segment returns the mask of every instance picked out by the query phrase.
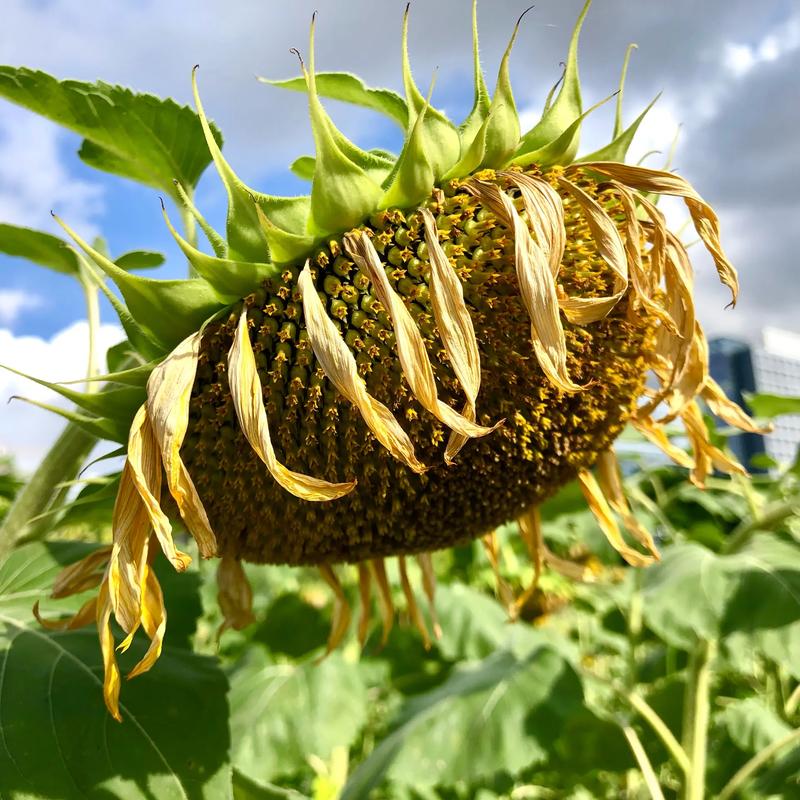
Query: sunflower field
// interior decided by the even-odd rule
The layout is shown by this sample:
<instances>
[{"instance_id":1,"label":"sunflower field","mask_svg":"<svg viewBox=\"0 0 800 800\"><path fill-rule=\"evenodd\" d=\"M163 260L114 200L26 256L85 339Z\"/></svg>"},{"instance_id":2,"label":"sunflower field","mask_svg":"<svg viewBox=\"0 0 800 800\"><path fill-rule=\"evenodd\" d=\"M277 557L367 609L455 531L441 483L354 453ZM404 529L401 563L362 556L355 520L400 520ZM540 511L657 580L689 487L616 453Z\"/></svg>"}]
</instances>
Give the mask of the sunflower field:
<instances>
[{"instance_id":1,"label":"sunflower field","mask_svg":"<svg viewBox=\"0 0 800 800\"><path fill-rule=\"evenodd\" d=\"M88 355L85 374L57 383L7 363L3 369L49 390L48 400L29 399L66 425L38 466L24 479L9 458L0 462L0 799L485 800L508 798L732 800L800 797L800 462L737 458L741 437L768 437L776 418L800 412L800 398L755 393L735 403L712 370L698 299L697 252L736 306L740 279L725 250L726 234L711 203L662 155L628 158L632 143L655 100L630 119L622 102L632 45L624 54L618 89L593 106L584 102L577 58L589 0L574 18L560 74L534 119L518 110L511 65L530 8L511 26L495 77L486 83L479 44L479 3L472 1L472 109L454 121L433 103L435 81L417 84L409 57L410 9L399 20L401 92L371 87L351 73L318 70L315 39L326 34L314 14L305 46L291 50L296 77L261 82L306 98L315 151L290 165L305 194L271 195L248 185L224 153L223 135L202 102L203 70L190 70L192 106L108 83L65 80L22 66L0 66L0 98L78 134L83 164L161 197L160 211L183 276L150 277L165 257L145 247L120 254L55 207L52 232L0 221L0 252L75 281L84 296ZM346 103L381 115L401 131L396 150L360 147L331 116ZM580 130L607 101L616 109L604 143L585 152ZM207 169L227 201L224 215L205 214L196 188ZM100 344L100 314L114 313L123 338L106 351ZM664 210L663 197L677 203L683 218Z\"/></svg>"}]
</instances>

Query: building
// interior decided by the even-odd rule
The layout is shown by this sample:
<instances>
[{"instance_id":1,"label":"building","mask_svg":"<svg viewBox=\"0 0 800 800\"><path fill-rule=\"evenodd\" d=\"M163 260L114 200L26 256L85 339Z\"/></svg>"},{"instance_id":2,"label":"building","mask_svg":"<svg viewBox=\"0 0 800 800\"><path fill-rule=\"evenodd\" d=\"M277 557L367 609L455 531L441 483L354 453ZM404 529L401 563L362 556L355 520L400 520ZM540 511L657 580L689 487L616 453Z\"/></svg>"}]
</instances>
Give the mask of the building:
<instances>
[{"instance_id":1,"label":"building","mask_svg":"<svg viewBox=\"0 0 800 800\"><path fill-rule=\"evenodd\" d=\"M727 338L719 338L709 341L710 372L731 399L745 406L745 394L754 392L790 396L800 396L800 334L767 327L763 332L761 345L752 347L747 343ZM789 464L795 460L800 442L800 415L785 415L775 419L775 431L766 437L755 434L738 434L730 438L729 444L741 462L752 469L751 458L763 452L780 465Z\"/></svg>"}]
</instances>

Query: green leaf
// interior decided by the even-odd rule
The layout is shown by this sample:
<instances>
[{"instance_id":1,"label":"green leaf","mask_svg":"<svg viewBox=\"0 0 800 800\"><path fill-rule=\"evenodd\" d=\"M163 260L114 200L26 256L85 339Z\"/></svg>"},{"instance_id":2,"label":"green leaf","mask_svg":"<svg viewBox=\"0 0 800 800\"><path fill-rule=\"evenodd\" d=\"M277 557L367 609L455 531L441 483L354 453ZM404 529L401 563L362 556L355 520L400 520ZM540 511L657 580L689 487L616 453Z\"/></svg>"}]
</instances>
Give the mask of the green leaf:
<instances>
[{"instance_id":1,"label":"green leaf","mask_svg":"<svg viewBox=\"0 0 800 800\"><path fill-rule=\"evenodd\" d=\"M643 581L644 617L648 626L667 643L690 651L698 639L717 638L739 632L750 633L780 628L800 619L800 547L767 533L760 533L739 552L732 555L718 555L694 543L678 544L665 551L662 561L646 570Z\"/></svg>"},{"instance_id":2,"label":"green leaf","mask_svg":"<svg viewBox=\"0 0 800 800\"><path fill-rule=\"evenodd\" d=\"M396 93L387 89L367 87L360 78L352 74L343 72L320 72L316 74L317 92L321 97L342 101L372 109L381 113L393 120L405 130L408 125L408 108L404 99ZM282 80L272 80L261 77L257 79L263 83L285 89L307 93L307 86L304 76L294 78Z\"/></svg>"},{"instance_id":3,"label":"green leaf","mask_svg":"<svg viewBox=\"0 0 800 800\"><path fill-rule=\"evenodd\" d=\"M79 270L79 264L77 254L68 248L65 241L55 236L36 230L8 224L0 224L0 251L11 256L25 258L37 264L61 273L77 276Z\"/></svg>"},{"instance_id":4,"label":"green leaf","mask_svg":"<svg viewBox=\"0 0 800 800\"><path fill-rule=\"evenodd\" d=\"M164 264L165 258L163 254L153 251L144 251L136 250L127 252L115 259L115 263L122 269L128 271L133 270L150 269L158 267Z\"/></svg>"},{"instance_id":5,"label":"green leaf","mask_svg":"<svg viewBox=\"0 0 800 800\"><path fill-rule=\"evenodd\" d=\"M318 664L308 663L300 665L272 662L261 647L251 647L245 661L230 674L231 729L233 762L237 771L253 781L267 782L307 770L307 759L311 754L330 762L332 750L338 746L351 746L366 718L367 699L358 664L349 663L337 652Z\"/></svg>"},{"instance_id":6,"label":"green leaf","mask_svg":"<svg viewBox=\"0 0 800 800\"><path fill-rule=\"evenodd\" d=\"M211 160L198 119L192 110L169 99L161 99L149 94L137 94L126 88L101 82L91 83L72 80L61 81L43 72L20 67L0 66L0 96L31 110L85 137L78 155L89 165L151 186L177 198L173 180L177 179L185 186L194 187ZM214 138L221 143L221 135L215 129Z\"/></svg>"},{"instance_id":7,"label":"green leaf","mask_svg":"<svg viewBox=\"0 0 800 800\"><path fill-rule=\"evenodd\" d=\"M520 156L525 155L549 146L568 132L567 140L563 142L561 157L563 163L569 163L577 153L579 142L580 119L582 112L582 104L580 80L578 70L578 45L581 28L592 0L587 0L578 18L571 37L564 74L559 93L535 126L522 136L522 141L516 153Z\"/></svg>"},{"instance_id":8,"label":"green leaf","mask_svg":"<svg viewBox=\"0 0 800 800\"><path fill-rule=\"evenodd\" d=\"M477 664L460 665L443 684L432 691L409 700L401 710L391 732L356 770L345 787L342 800L365 799L387 777L396 785L420 788L437 784L469 783L492 776L502 770L513 773L544 759L569 718L584 709L581 683L572 668L555 652L546 648L538 648L522 659L507 651L499 651Z\"/></svg>"},{"instance_id":9,"label":"green leaf","mask_svg":"<svg viewBox=\"0 0 800 800\"><path fill-rule=\"evenodd\" d=\"M743 699L736 699L727 704L718 718L725 727L730 738L737 747L748 754L755 754L770 744L782 738L793 729L784 721L759 698L750 697Z\"/></svg>"},{"instance_id":10,"label":"green leaf","mask_svg":"<svg viewBox=\"0 0 800 800\"><path fill-rule=\"evenodd\" d=\"M127 800L231 798L225 677L214 661L171 646L169 630L161 659L150 672L124 685L121 710L124 720L121 725L109 718L102 699L102 658L94 629L54 633L41 628L30 613L33 602L43 599L61 567L88 553L92 546L63 542L29 545L13 553L0 568L0 666L3 718L0 772L4 797L18 799L62 800L87 797L123 797ZM143 655L144 644L138 636L128 654L122 656L123 668ZM45 600L44 614L56 615L55 607L75 609L75 602Z\"/></svg>"},{"instance_id":11,"label":"green leaf","mask_svg":"<svg viewBox=\"0 0 800 800\"><path fill-rule=\"evenodd\" d=\"M746 399L748 405L755 416L769 419L786 414L800 414L800 397L784 396L762 393L756 394L748 395Z\"/></svg>"}]
</instances>

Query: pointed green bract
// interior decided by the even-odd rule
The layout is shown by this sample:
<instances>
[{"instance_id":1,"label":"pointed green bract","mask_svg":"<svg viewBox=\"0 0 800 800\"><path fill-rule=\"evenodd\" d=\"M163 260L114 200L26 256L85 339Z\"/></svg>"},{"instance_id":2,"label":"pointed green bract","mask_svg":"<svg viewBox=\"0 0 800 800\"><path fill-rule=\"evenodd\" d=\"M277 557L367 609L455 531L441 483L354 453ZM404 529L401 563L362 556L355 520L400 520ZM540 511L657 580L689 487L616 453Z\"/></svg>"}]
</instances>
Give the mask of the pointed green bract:
<instances>
[{"instance_id":1,"label":"pointed green bract","mask_svg":"<svg viewBox=\"0 0 800 800\"><path fill-rule=\"evenodd\" d=\"M200 98L197 81L197 65L192 72L192 84L195 106L202 125L207 144L216 168L228 194L228 209L226 226L227 240L227 255L235 259L249 259L255 261L268 261L268 252L266 243L258 225L252 200L253 191L241 181L227 162L215 141Z\"/></svg>"},{"instance_id":2,"label":"pointed green bract","mask_svg":"<svg viewBox=\"0 0 800 800\"><path fill-rule=\"evenodd\" d=\"M118 389L108 389L101 391L88 393L73 389L66 385L51 382L28 374L7 365L0 364L0 368L27 379L47 388L72 402L80 408L92 414L109 417L130 423L140 405L144 402L146 395L144 387L130 387Z\"/></svg>"},{"instance_id":3,"label":"pointed green bract","mask_svg":"<svg viewBox=\"0 0 800 800\"><path fill-rule=\"evenodd\" d=\"M257 203L256 208L258 220L269 246L272 259L274 264L284 264L298 259L309 252L313 247L315 240L313 236L291 233L283 230L272 223L263 212Z\"/></svg>"},{"instance_id":4,"label":"pointed green bract","mask_svg":"<svg viewBox=\"0 0 800 800\"><path fill-rule=\"evenodd\" d=\"M424 124L434 83L432 80L426 104L417 118L404 146L391 181L379 205L381 209L396 207L406 208L422 202L433 190L435 183L434 171L425 150Z\"/></svg>"},{"instance_id":5,"label":"pointed green bract","mask_svg":"<svg viewBox=\"0 0 800 800\"><path fill-rule=\"evenodd\" d=\"M509 70L510 55L523 17L531 9L527 9L518 19L502 59L495 90L490 107L490 113L486 120L485 151L481 167L486 168L500 168L506 165L518 146L520 137L520 124L512 89Z\"/></svg>"},{"instance_id":6,"label":"pointed green bract","mask_svg":"<svg viewBox=\"0 0 800 800\"><path fill-rule=\"evenodd\" d=\"M619 138L623 131L623 121L622 110L626 78L631 55L634 49L638 49L638 45L634 43L630 43L627 48L623 61L616 104L614 130L613 128L612 140Z\"/></svg>"},{"instance_id":7,"label":"pointed green bract","mask_svg":"<svg viewBox=\"0 0 800 800\"><path fill-rule=\"evenodd\" d=\"M217 257L225 257L227 250L227 245L222 237L206 220L197 208L191 198L181 184L177 181L175 181L176 190L180 201L184 207L192 216L197 224L203 232Z\"/></svg>"},{"instance_id":8,"label":"pointed green bract","mask_svg":"<svg viewBox=\"0 0 800 800\"><path fill-rule=\"evenodd\" d=\"M350 159L341 149L346 137L338 132L322 106L317 93L314 69L314 19L312 19L310 38L310 61L308 70L301 64L307 83L311 121L316 151L316 158L311 195L311 211L307 232L318 236L342 231L357 225L375 209L382 193L380 186L369 177L364 170ZM359 149L351 145L354 151Z\"/></svg>"},{"instance_id":9,"label":"pointed green bract","mask_svg":"<svg viewBox=\"0 0 800 800\"><path fill-rule=\"evenodd\" d=\"M481 66L479 48L479 35L477 19L477 0L473 0L472 7L472 33L473 53L474 101L471 111L459 128L462 158L476 139L488 115L491 102Z\"/></svg>"},{"instance_id":10,"label":"pointed green bract","mask_svg":"<svg viewBox=\"0 0 800 800\"><path fill-rule=\"evenodd\" d=\"M660 92L632 123L628 128L624 130L609 144L590 154L577 159L577 163L588 161L615 161L623 163L630 146L641 123L662 94Z\"/></svg>"},{"instance_id":11,"label":"pointed green bract","mask_svg":"<svg viewBox=\"0 0 800 800\"><path fill-rule=\"evenodd\" d=\"M590 7L591 0L587 0L576 23L570 42L562 84L557 96L538 122L530 131L523 135L520 145L517 150L517 155L522 156L541 150L561 137L567 129L572 129L572 135L567 145L561 148L563 163L570 163L577 152L579 144L579 126L571 127L580 118L582 111L582 104L577 55L579 38L582 25Z\"/></svg>"},{"instance_id":12,"label":"pointed green bract","mask_svg":"<svg viewBox=\"0 0 800 800\"><path fill-rule=\"evenodd\" d=\"M397 155L381 149L373 149L368 151L361 151L363 157L354 159L349 155L366 173L376 183L382 184L392 173L396 167ZM315 156L300 156L289 167L291 172L303 180L312 181L316 163ZM348 154L346 149L344 154Z\"/></svg>"},{"instance_id":13,"label":"pointed green bract","mask_svg":"<svg viewBox=\"0 0 800 800\"><path fill-rule=\"evenodd\" d=\"M200 279L180 280L160 280L145 278L127 273L89 245L58 217L54 215L55 219L86 255L114 282L121 293L136 325L156 339L166 350L170 350L226 304L206 281Z\"/></svg>"},{"instance_id":14,"label":"pointed green bract","mask_svg":"<svg viewBox=\"0 0 800 800\"><path fill-rule=\"evenodd\" d=\"M104 417L92 417L76 411L20 396L10 399L17 399L57 415L71 422L99 439L105 439L123 444L127 442L131 419L124 423Z\"/></svg>"},{"instance_id":15,"label":"pointed green bract","mask_svg":"<svg viewBox=\"0 0 800 800\"><path fill-rule=\"evenodd\" d=\"M318 96L345 102L375 110L393 120L405 131L408 126L408 108L404 99L396 93L387 89L367 87L359 77L345 72L320 72L315 75ZM307 92L308 87L304 76L283 80L274 80L263 78L257 78L261 82L281 88L303 92Z\"/></svg>"},{"instance_id":16,"label":"pointed green bract","mask_svg":"<svg viewBox=\"0 0 800 800\"><path fill-rule=\"evenodd\" d=\"M573 162L570 154L575 137L583 120L591 113L611 99L615 95L611 95L597 103L584 112L570 124L560 136L540 149L513 157L513 163L524 167L535 163L544 166L551 166L559 164L567 164Z\"/></svg>"},{"instance_id":17,"label":"pointed green bract","mask_svg":"<svg viewBox=\"0 0 800 800\"><path fill-rule=\"evenodd\" d=\"M461 138L457 129L442 113L432 107L427 107L422 129L420 133L423 148L432 167L435 181L439 181L459 160L461 149ZM410 136L417 118L427 106L426 100L415 84L411 70L408 51L408 31L409 5L404 14L402 33L402 58L403 80L409 112L409 123L406 136Z\"/></svg>"},{"instance_id":18,"label":"pointed green bract","mask_svg":"<svg viewBox=\"0 0 800 800\"><path fill-rule=\"evenodd\" d=\"M163 216L174 239L196 272L201 277L221 295L229 297L232 302L254 290L262 281L277 274L276 267L272 264L236 260L208 255L194 247L179 234L172 224L164 206L162 205Z\"/></svg>"}]
</instances>

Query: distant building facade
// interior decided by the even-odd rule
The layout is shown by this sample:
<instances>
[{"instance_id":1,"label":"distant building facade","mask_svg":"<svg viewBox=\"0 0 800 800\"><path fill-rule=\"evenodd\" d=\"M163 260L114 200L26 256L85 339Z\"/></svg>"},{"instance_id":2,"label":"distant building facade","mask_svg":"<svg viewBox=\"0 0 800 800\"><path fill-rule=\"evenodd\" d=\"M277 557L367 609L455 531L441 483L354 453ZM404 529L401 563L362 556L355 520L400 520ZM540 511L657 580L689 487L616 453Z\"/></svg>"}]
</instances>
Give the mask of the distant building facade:
<instances>
[{"instance_id":1,"label":"distant building facade","mask_svg":"<svg viewBox=\"0 0 800 800\"><path fill-rule=\"evenodd\" d=\"M719 338L709 341L710 371L729 397L739 403L744 405L744 393L756 392L800 397L800 334L773 328L764 328L761 346L752 347L746 343L727 338ZM743 464L749 465L753 456L764 452L779 464L788 464L795 460L800 442L800 415L785 415L775 419L775 431L767 436L745 433L731 436L729 444Z\"/></svg>"}]
</instances>

